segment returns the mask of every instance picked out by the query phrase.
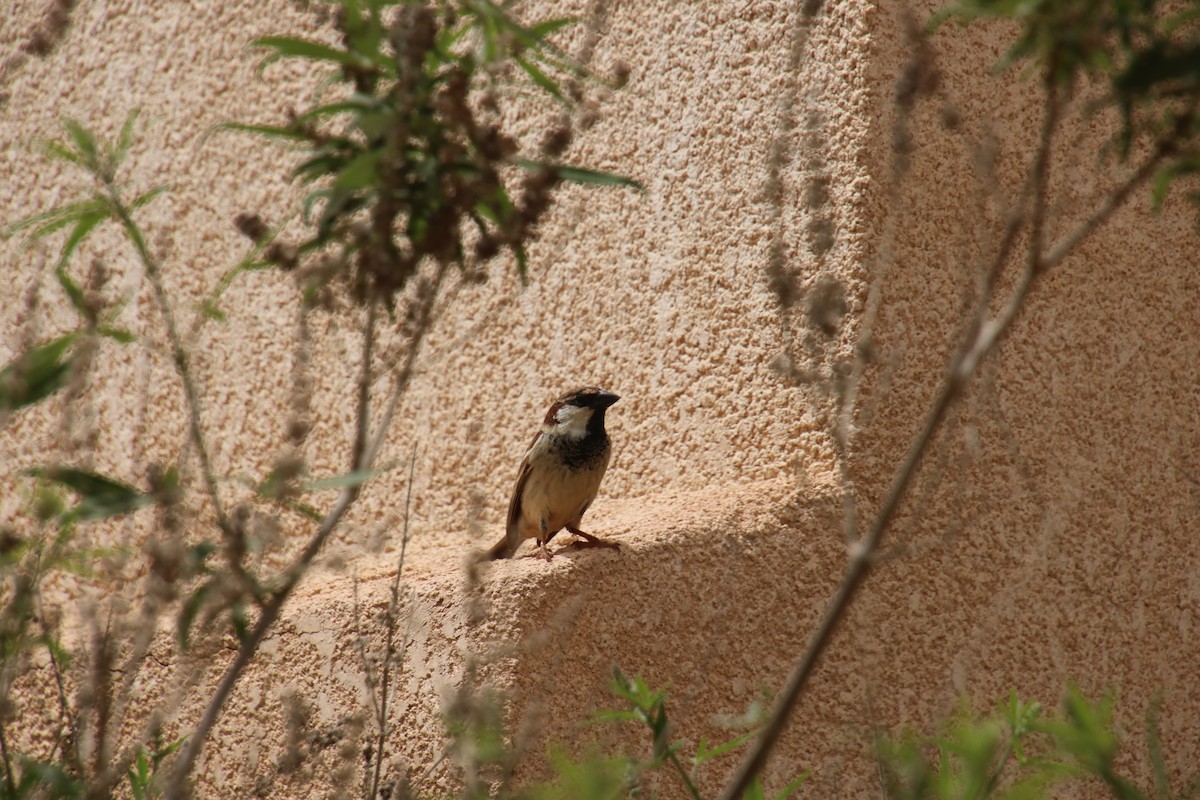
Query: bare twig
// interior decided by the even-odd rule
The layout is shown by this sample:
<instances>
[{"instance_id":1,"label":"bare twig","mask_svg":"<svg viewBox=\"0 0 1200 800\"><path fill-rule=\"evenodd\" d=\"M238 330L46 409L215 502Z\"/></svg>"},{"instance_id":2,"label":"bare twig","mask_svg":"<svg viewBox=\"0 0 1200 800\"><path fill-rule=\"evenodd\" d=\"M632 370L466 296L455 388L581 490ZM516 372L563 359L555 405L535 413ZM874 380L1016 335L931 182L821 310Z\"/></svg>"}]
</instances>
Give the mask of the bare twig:
<instances>
[{"instance_id":1,"label":"bare twig","mask_svg":"<svg viewBox=\"0 0 1200 800\"><path fill-rule=\"evenodd\" d=\"M354 471L368 468L362 461L369 434L370 420L370 392L372 380L372 359L375 340L376 302L373 297L368 300L367 314L364 327L361 370L358 385L358 403L356 437L353 448L350 469Z\"/></svg>"},{"instance_id":2,"label":"bare twig","mask_svg":"<svg viewBox=\"0 0 1200 800\"><path fill-rule=\"evenodd\" d=\"M66 696L66 691L63 680L62 669L54 646L57 642L57 638L52 636L45 614L39 613L45 645L56 687L60 716L59 729L56 734L54 747L58 748L61 744L62 721L65 720L70 737L70 742L78 743L78 734L75 715L73 714ZM63 747L64 756L68 756L67 748ZM7 756L5 756L6 770L8 769Z\"/></svg>"},{"instance_id":3,"label":"bare twig","mask_svg":"<svg viewBox=\"0 0 1200 800\"><path fill-rule=\"evenodd\" d=\"M5 782L8 796L13 797L17 797L16 785L12 771L11 764L11 759L7 742L6 731L6 715L0 714L0 755L3 759Z\"/></svg>"},{"instance_id":4,"label":"bare twig","mask_svg":"<svg viewBox=\"0 0 1200 800\"><path fill-rule=\"evenodd\" d=\"M739 799L756 775L760 774L819 660L856 593L872 567L872 555L882 541L948 411L962 395L981 364L1011 328L1036 281L1103 224L1125 202L1133 191L1151 177L1186 128L1182 122L1171 135L1159 142L1147 160L1105 198L1096 210L1080 225L1046 253L1039 249L1044 246L1044 215L1052 143L1059 116L1059 97L1057 88L1048 77L1045 109L1038 147L1031 169L1033 206L1031 224L1038 227L1030 237L1027 265L1000 312L989 319L990 291L982 292L975 311L978 323L971 325L950 365L918 435L914 439L866 536L851 546L849 561L841 582L825 614L776 701L764 730L732 779L721 793L722 800ZM1014 214L1010 219L987 283L990 289L1007 260L1022 225L1020 214Z\"/></svg>"},{"instance_id":5,"label":"bare twig","mask_svg":"<svg viewBox=\"0 0 1200 800\"><path fill-rule=\"evenodd\" d=\"M191 771L202 746L240 676L253 658L266 635L277 619L285 603L309 566L357 496L357 487L349 487L342 490L337 501L288 573L285 581L262 608L259 618L254 627L242 642L234 661L227 669L221 681L211 697L203 715L176 759L171 778L163 796L168 800L178 800L184 796L184 782Z\"/></svg>"}]
</instances>

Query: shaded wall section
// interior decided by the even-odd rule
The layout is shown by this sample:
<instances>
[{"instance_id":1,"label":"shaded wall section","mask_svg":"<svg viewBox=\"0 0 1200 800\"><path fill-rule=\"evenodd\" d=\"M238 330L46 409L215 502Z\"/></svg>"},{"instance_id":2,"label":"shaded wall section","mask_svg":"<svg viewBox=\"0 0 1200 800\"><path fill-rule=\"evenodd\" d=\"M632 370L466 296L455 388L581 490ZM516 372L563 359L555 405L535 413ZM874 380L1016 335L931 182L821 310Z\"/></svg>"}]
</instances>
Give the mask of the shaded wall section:
<instances>
[{"instance_id":1,"label":"shaded wall section","mask_svg":"<svg viewBox=\"0 0 1200 800\"><path fill-rule=\"evenodd\" d=\"M395 467L371 484L235 695L201 763L201 786L215 796L270 786L272 796L308 796L309 784L278 771L291 697L310 708L310 725L331 735L313 764L334 765L366 704L360 641L375 653L400 545L409 458L415 458L409 548L402 582L410 643L396 686L390 768L417 779L443 750L442 718L469 666L505 690L526 779L546 774L546 745L560 741L580 750L600 732L582 724L591 711L614 705L604 683L613 663L670 689L678 734L692 741L728 736L715 721L778 689L836 585L845 561L840 474L829 432L835 366L850 355L875 285L880 295L873 350L846 468L868 518L917 429L946 363L979 260L994 246L1000 193L1020 185L1039 118L1035 92L1012 74L988 74L1004 47L1000 31L946 29L936 40L944 99L921 104L910 122L910 167L896 188L894 84L909 57L898 7L829 2L810 18L791 3L528 4L529 18L579 13L583 24L562 44L575 53L591 31L597 70L625 60L633 76L566 156L639 179L646 193L565 189L531 252L529 285L498 261L484 286L467 286L433 332L382 459ZM1197 488L1200 303L1189 222L1182 208L1152 216L1144 194L1041 285L1011 336L943 433L890 542L904 546L876 572L826 658L768 773L770 786L811 768L810 795L874 793L873 731L932 722L965 693L984 705L1013 687L1051 702L1070 678L1092 693L1114 686L1134 730L1152 693L1164 691L1162 726L1174 772L1200 747L1196 722ZM241 210L283 220L297 201L288 154L240 137L203 134L224 120L277 121L313 95L312 75L299 65L275 64L257 79L247 41L274 32L329 36L316 17L289 3L243 6L129 2L80 3L61 47L16 69L0 119L6 222L72 196L77 178L38 157L29 144L57 134L59 115L81 118L111 137L134 106L146 122L129 164L132 184L173 188L141 216L168 264L165 280L184 324L245 247L230 221ZM496 564L469 581L463 559L498 536L517 461L545 407L565 386L599 383L623 395L609 416L615 460L587 523L624 549ZM284 417L294 363L295 290L287 277L267 274L236 282L224 299L230 321L198 332L193 351L216 468L236 500L240 476L264 476L285 448ZM186 447L183 405L148 288L128 246L105 234L79 260L103 259L112 298L129 298L121 322L144 336L136 345L103 344L85 393L94 410L95 466L135 482ZM314 431L306 452L315 477L345 471L351 437L359 317L342 307L313 319ZM71 323L47 264L4 242L0 358ZM0 476L9 487L29 464L92 453L54 402L23 413L0 431ZM1065 230L1117 173L1090 160L1104 130L1077 120L1056 154L1056 230ZM830 338L810 337L802 314L782 316L766 277L774 246L802 294L824 278L843 286L849 314ZM153 522L139 519L95 534L137 547ZM164 685L185 665L165 638L157 651ZM270 557L281 563L309 534L297 525ZM782 352L811 379L789 383L773 367ZM451 786L455 772L445 761L424 785ZM725 759L702 776L712 789L733 765ZM200 712L193 701L175 715L182 732ZM21 497L5 492L0 513L15 518ZM34 25L41 10L22 4L14 13ZM990 147L996 184L978 167ZM400 337L384 338L384 357L399 353Z\"/></svg>"}]
</instances>

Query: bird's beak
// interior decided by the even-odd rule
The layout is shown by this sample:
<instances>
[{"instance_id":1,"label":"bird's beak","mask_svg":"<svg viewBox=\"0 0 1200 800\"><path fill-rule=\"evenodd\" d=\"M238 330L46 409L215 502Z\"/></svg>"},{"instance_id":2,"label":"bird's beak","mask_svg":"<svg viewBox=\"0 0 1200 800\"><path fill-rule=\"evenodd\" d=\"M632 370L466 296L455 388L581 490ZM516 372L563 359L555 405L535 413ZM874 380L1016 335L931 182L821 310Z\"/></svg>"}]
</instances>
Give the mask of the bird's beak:
<instances>
[{"instance_id":1,"label":"bird's beak","mask_svg":"<svg viewBox=\"0 0 1200 800\"><path fill-rule=\"evenodd\" d=\"M608 408L619 400L619 396L611 392L605 391L600 391L595 397L596 405L602 408Z\"/></svg>"}]
</instances>

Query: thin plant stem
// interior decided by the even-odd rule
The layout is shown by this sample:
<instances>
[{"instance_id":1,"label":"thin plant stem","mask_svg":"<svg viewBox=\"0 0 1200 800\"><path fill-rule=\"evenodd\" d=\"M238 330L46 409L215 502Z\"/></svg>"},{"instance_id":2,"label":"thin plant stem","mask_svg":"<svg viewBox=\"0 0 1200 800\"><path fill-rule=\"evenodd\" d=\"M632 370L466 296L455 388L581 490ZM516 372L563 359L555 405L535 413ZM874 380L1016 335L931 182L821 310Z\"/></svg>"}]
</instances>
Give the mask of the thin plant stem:
<instances>
[{"instance_id":1,"label":"thin plant stem","mask_svg":"<svg viewBox=\"0 0 1200 800\"><path fill-rule=\"evenodd\" d=\"M414 446L411 458L407 485L401 546L396 573L391 588L391 593L386 623L386 632L384 658L380 688L378 731L376 751L377 755L374 767L371 789L366 800L374 800L378 792L381 778L382 759L387 733L389 690L397 614L399 609L399 591L409 537L412 490L417 450ZM397 669L401 668L403 661L403 650L397 661Z\"/></svg>"},{"instance_id":2,"label":"thin plant stem","mask_svg":"<svg viewBox=\"0 0 1200 800\"><path fill-rule=\"evenodd\" d=\"M60 712L60 723L58 732L55 737L55 749L61 745L62 720L65 720L72 742L78 742L78 735L75 718L71 711L62 677L62 668L54 648L51 643L53 640L43 614L42 627L46 650L50 661L51 669L55 682ZM64 757L68 756L67 749L63 748Z\"/></svg>"},{"instance_id":3,"label":"thin plant stem","mask_svg":"<svg viewBox=\"0 0 1200 800\"><path fill-rule=\"evenodd\" d=\"M137 252L152 286L168 335L174 364L183 384L189 419L190 437L199 457L202 476L214 510L217 524L230 548L228 561L230 568L244 589L261 605L264 601L263 593L257 581L247 571L239 554L245 550L240 543L240 535L230 521L223 505L204 434L200 410L199 393L190 369L188 353L183 344L169 299L162 280L160 266L149 250L139 227L133 219L130 210L121 199L116 185L109 179L104 181L112 211L121 223Z\"/></svg>"},{"instance_id":4,"label":"thin plant stem","mask_svg":"<svg viewBox=\"0 0 1200 800\"><path fill-rule=\"evenodd\" d=\"M685 769L679 760L677 754L673 752L669 756L669 760L676 770L689 795L695 800L701 800L701 796L698 789Z\"/></svg>"},{"instance_id":5,"label":"thin plant stem","mask_svg":"<svg viewBox=\"0 0 1200 800\"><path fill-rule=\"evenodd\" d=\"M364 327L361 370L358 385L358 405L356 434L350 467L351 471L366 469L363 458L369 434L370 420L370 391L372 380L372 362L375 339L376 303L373 295L368 298L367 316Z\"/></svg>"},{"instance_id":6,"label":"thin plant stem","mask_svg":"<svg viewBox=\"0 0 1200 800\"><path fill-rule=\"evenodd\" d=\"M722 800L737 800L763 768L801 696L817 664L849 606L872 567L873 555L884 537L946 415L965 390L981 364L1012 327L1036 281L1104 223L1127 200L1132 191L1150 178L1186 129L1183 122L1169 136L1162 140L1143 164L1101 202L1096 211L1048 252L1039 252L1038 245L1045 238L1042 230L1030 237L1030 252L1026 267L1001 311L989 319L990 292L981 295L977 309L978 325L972 325L951 362L918 436L914 439L884 499L868 533L851 545L849 563L827 610L776 701L762 734L720 796ZM1044 116L1038 150L1031 168L1035 216L1039 210L1044 214L1050 162L1050 150L1059 112L1057 89L1048 83ZM1011 222L998 254L1008 254L1016 239L1019 222ZM1002 262L998 259L993 273L998 274Z\"/></svg>"},{"instance_id":7,"label":"thin plant stem","mask_svg":"<svg viewBox=\"0 0 1200 800\"><path fill-rule=\"evenodd\" d=\"M121 199L117 187L110 181L105 184L112 210L125 229L137 252L152 286L156 300L163 318L171 348L172 358L183 384L188 408L190 435L201 462L201 471L220 527L228 536L232 530L223 506L207 446L200 413L199 394L191 372L188 355L180 336L172 308L162 280L160 266L149 250L139 227L133 219L129 209Z\"/></svg>"},{"instance_id":8,"label":"thin plant stem","mask_svg":"<svg viewBox=\"0 0 1200 800\"><path fill-rule=\"evenodd\" d=\"M294 564L288 569L284 582L261 608L259 619L240 645L236 655L210 699L200 720L176 758L170 779L164 793L165 800L179 800L184 796L186 779L191 774L202 747L241 675L252 660L263 640L278 618L285 603L331 534L358 496L361 486L343 488L335 503ZM396 376L392 391L374 436L369 443L360 462L363 469L369 469L382 447L400 398L411 379L414 364L427 331L436 299L446 271L445 265L439 265L436 281L427 306L415 331L404 366Z\"/></svg>"},{"instance_id":9,"label":"thin plant stem","mask_svg":"<svg viewBox=\"0 0 1200 800\"><path fill-rule=\"evenodd\" d=\"M0 714L0 755L3 759L4 772L8 797L16 797L16 785L12 771L10 754L7 742L6 729L7 728L5 715Z\"/></svg>"}]
</instances>

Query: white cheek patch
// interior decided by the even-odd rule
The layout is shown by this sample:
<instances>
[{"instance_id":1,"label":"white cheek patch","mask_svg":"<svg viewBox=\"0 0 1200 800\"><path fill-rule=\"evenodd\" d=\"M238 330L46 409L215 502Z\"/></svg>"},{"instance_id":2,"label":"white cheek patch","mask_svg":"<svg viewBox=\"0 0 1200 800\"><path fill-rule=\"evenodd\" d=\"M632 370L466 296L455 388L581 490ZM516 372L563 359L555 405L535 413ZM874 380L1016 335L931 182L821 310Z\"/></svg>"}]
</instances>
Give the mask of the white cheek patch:
<instances>
[{"instance_id":1,"label":"white cheek patch","mask_svg":"<svg viewBox=\"0 0 1200 800\"><path fill-rule=\"evenodd\" d=\"M544 433L574 439L584 438L587 434L587 427L592 415L593 409L567 405L559 409L555 415L556 424L544 426Z\"/></svg>"}]
</instances>

